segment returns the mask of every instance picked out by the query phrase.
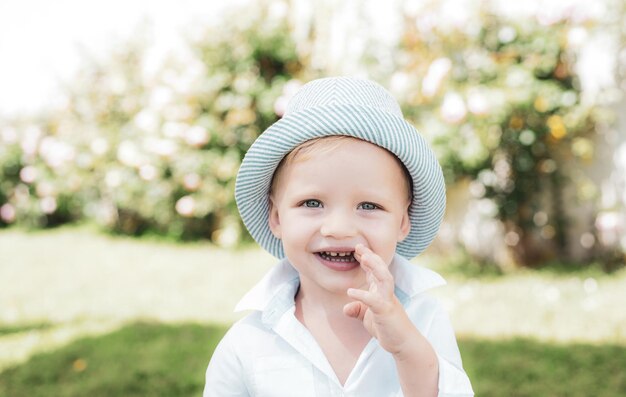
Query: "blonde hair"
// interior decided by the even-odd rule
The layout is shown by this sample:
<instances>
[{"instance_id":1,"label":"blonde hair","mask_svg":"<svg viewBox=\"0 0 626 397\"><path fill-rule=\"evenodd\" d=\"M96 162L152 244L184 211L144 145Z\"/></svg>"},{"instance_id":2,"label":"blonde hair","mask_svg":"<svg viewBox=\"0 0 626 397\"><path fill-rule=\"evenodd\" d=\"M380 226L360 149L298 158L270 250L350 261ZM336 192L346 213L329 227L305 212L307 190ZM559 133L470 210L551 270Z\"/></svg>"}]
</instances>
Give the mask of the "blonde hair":
<instances>
[{"instance_id":1,"label":"blonde hair","mask_svg":"<svg viewBox=\"0 0 626 397\"><path fill-rule=\"evenodd\" d=\"M282 170L287 166L297 162L304 161L310 158L312 153L319 153L323 154L331 152L348 140L360 140L359 138L343 135L333 135L329 136L318 137L307 141L296 147L283 158L278 165L272 177L269 194L272 195L276 182L280 177ZM412 178L405 166L398 158L398 157L389 151L386 151L392 155L402 170L405 177L409 202L412 202L413 182Z\"/></svg>"}]
</instances>

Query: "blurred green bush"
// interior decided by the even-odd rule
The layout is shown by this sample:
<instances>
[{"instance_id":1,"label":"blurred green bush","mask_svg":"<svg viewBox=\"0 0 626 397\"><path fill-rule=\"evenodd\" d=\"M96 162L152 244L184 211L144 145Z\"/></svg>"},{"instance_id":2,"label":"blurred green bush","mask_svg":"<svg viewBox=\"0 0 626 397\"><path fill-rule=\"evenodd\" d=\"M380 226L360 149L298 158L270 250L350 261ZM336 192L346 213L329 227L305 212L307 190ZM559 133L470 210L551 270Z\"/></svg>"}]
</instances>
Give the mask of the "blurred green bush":
<instances>
[{"instance_id":1,"label":"blurred green bush","mask_svg":"<svg viewBox=\"0 0 626 397\"><path fill-rule=\"evenodd\" d=\"M273 19L262 13L252 18L239 18L237 24L228 23L208 30L192 41L189 50L155 68L150 62L146 41L139 39L116 51L104 62L92 62L84 67L68 90L68 98L60 110L33 121L16 122L3 128L3 144L0 150L1 182L0 186L1 224L17 223L33 227L51 226L84 218L95 220L109 231L131 235L158 234L180 239L208 238L224 245L233 245L244 235L234 201L234 181L241 159L258 134L277 119L275 105L286 85L302 68L289 33L286 21Z\"/></svg>"},{"instance_id":2,"label":"blurred green bush","mask_svg":"<svg viewBox=\"0 0 626 397\"><path fill-rule=\"evenodd\" d=\"M471 179L470 191L476 199L486 199L486 216L495 217L504 223L507 243L512 248L517 263L538 264L562 255L567 247L566 230L568 226L564 190L575 185L575 194L569 196L584 203L592 200L597 193L594 184L579 171L584 164L589 164L594 159L594 140L596 122L607 117L592 100L583 100L575 65L577 52L576 35L585 34L586 29L565 19L546 24L533 19L511 20L484 13L473 24L446 29L419 30L415 23L409 24L403 40L404 66L401 70L406 92L405 111L429 138L442 163L449 183L465 177ZM586 28L590 28L592 21L586 21Z\"/></svg>"}]
</instances>

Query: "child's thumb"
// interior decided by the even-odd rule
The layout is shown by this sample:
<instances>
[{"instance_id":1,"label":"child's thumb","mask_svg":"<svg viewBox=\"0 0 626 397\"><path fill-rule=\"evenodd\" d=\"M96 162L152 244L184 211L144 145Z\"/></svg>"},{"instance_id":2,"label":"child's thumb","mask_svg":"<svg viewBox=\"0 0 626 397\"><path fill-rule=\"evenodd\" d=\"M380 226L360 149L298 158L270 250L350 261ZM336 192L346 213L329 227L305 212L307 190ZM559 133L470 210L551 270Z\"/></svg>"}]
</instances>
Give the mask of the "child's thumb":
<instances>
[{"instance_id":1,"label":"child's thumb","mask_svg":"<svg viewBox=\"0 0 626 397\"><path fill-rule=\"evenodd\" d=\"M346 316L359 319L362 321L364 317L366 310L366 306L359 302L350 302L343 307L343 311Z\"/></svg>"}]
</instances>

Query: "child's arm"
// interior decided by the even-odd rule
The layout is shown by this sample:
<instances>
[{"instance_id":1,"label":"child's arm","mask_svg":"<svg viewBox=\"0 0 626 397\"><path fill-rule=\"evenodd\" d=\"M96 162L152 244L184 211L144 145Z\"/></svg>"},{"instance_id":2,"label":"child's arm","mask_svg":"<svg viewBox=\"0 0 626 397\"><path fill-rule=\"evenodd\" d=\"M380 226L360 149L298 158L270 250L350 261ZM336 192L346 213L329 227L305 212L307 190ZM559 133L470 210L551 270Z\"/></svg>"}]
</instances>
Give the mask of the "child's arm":
<instances>
[{"instance_id":1,"label":"child's arm","mask_svg":"<svg viewBox=\"0 0 626 397\"><path fill-rule=\"evenodd\" d=\"M357 301L347 304L344 308L344 313L349 316L361 319L368 332L375 337L383 348L392 354L395 360L402 390L405 396L430 396L434 397L438 395L439 369L437 355L429 342L418 330L410 320L403 307L394 294L394 280L387 266L381 258L372 251L361 244L357 244L355 255L366 273L369 286L368 290L348 289L348 295Z\"/></svg>"}]
</instances>

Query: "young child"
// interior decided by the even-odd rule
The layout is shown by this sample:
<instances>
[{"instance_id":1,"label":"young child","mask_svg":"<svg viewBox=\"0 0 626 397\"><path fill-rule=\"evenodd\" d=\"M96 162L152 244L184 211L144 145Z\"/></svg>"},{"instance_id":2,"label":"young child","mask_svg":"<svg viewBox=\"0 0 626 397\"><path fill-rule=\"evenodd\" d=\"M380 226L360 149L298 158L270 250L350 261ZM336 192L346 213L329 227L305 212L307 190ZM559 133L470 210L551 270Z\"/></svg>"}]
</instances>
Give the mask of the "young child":
<instances>
[{"instance_id":1,"label":"young child","mask_svg":"<svg viewBox=\"0 0 626 397\"><path fill-rule=\"evenodd\" d=\"M434 155L418 132L405 120L395 99L377 83L361 79L339 77L315 80L303 86L291 100L285 116L261 134L246 154L238 174L235 195L242 219L253 237L262 247L281 260L239 303L235 309L253 311L232 326L216 349L206 372L205 397L246 396L292 397L297 396L474 396L470 382L464 371L452 326L441 305L425 292L446 282L436 273L408 262L424 250L436 235L445 209L445 187L441 169Z\"/></svg>"}]
</instances>

